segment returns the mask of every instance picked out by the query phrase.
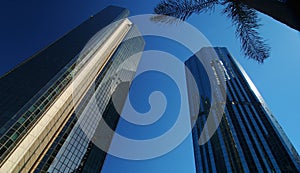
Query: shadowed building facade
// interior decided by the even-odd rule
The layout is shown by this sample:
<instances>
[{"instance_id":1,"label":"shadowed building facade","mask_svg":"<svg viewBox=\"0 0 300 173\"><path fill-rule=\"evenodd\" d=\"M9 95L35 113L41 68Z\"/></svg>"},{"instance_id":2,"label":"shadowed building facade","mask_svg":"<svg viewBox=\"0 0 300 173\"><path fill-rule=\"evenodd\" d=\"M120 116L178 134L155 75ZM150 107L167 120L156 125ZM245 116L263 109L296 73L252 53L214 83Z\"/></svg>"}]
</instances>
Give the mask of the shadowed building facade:
<instances>
[{"instance_id":1,"label":"shadowed building facade","mask_svg":"<svg viewBox=\"0 0 300 173\"><path fill-rule=\"evenodd\" d=\"M129 14L129 10L119 7L109 6L78 26L58 40L36 54L0 78L0 172L82 172L100 171L105 158L106 154L93 143L91 139L96 138L104 144L104 151L109 147L112 135L101 131L101 127L104 122L114 131L119 120L119 115L115 109L111 99L112 95L118 93L118 87L124 85L129 87L138 65L140 57L138 53L143 50L145 43L137 28L126 18ZM133 60L125 61L134 55Z\"/></svg>"},{"instance_id":2,"label":"shadowed building facade","mask_svg":"<svg viewBox=\"0 0 300 173\"><path fill-rule=\"evenodd\" d=\"M226 48L214 48L208 47L202 49L195 55L188 59L185 64L191 72L192 76L187 75L187 84L191 117L199 113L192 131L196 170L198 172L300 172L299 161L299 155L288 139L280 126L272 114L268 109L263 99L244 70L234 58L230 54ZM209 77L203 65L196 56L203 58L210 58L210 68L214 69L215 73L215 78L225 81L226 87L226 103L224 103L225 109L223 116L212 114L215 119L220 118L221 121L216 131L206 144L199 145L199 138L207 119L211 106L211 93ZM197 88L191 87L191 77L194 78L197 84ZM194 97L195 89L199 91L199 97ZM199 104L199 110L194 109L194 104Z\"/></svg>"}]
</instances>

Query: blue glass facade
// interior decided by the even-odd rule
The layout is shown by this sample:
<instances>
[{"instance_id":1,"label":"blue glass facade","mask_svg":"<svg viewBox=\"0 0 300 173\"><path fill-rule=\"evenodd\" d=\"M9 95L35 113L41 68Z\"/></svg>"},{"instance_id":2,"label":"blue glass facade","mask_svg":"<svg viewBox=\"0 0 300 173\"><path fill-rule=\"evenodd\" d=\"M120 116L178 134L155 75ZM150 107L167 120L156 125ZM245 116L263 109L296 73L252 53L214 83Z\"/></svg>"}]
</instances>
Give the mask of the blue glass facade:
<instances>
[{"instance_id":1,"label":"blue glass facade","mask_svg":"<svg viewBox=\"0 0 300 173\"><path fill-rule=\"evenodd\" d=\"M202 48L197 54L201 59L213 54L209 53L215 51L217 57L212 57L211 64L212 68L223 72L226 83L226 102L224 114L220 123L216 131L209 141L203 145L199 145L198 141L210 110L211 96L211 92L208 88L209 80L208 76L202 64L196 56L189 58L185 63L188 68L191 72L197 84L200 98L200 110L195 125L192 130L195 159L196 168L197 172L299 172L300 168L299 164L300 162L298 154L287 138L272 114L268 109L263 99L243 69L238 63L230 54L227 48ZM191 98L193 92L189 86L189 80L187 77L188 93ZM189 99L190 105L195 101ZM193 109L190 113L193 114Z\"/></svg>"},{"instance_id":2,"label":"blue glass facade","mask_svg":"<svg viewBox=\"0 0 300 173\"><path fill-rule=\"evenodd\" d=\"M74 114L62 131L56 141L54 142L36 170L36 172L83 172L99 172L101 169L105 159L106 153L99 148L88 136L87 132L94 132L95 136L97 133L97 138L103 138L102 142L105 142L108 148L111 138L106 136L110 134L102 134L101 128L105 122L111 129L115 130L119 118L119 114L115 109L112 100L112 93L115 94L120 86L124 85L128 85L128 88L135 74L132 70L137 68L139 59L135 62L129 63L125 69L119 70L120 64L133 55L142 51L145 43L142 37L132 37L139 35L137 28L133 27L127 34L123 43L121 43L104 69L97 78L95 82L95 87L90 88ZM84 126L89 126L90 129L86 130Z\"/></svg>"},{"instance_id":3,"label":"blue glass facade","mask_svg":"<svg viewBox=\"0 0 300 173\"><path fill-rule=\"evenodd\" d=\"M82 73L80 72L88 62L84 58L89 54L93 55L97 53L97 49L101 48L125 20L129 13L127 9L113 6L109 6L80 25L49 46L39 52L0 78L0 97L1 95L0 107L0 168L5 164L8 159L24 139L39 122L52 105L72 83L75 75ZM145 44L143 38L139 36L139 31L134 25L127 26L130 30L126 34L123 42L119 45L115 44L108 60L93 83L76 108L70 100L66 100L65 107L60 109L68 112L61 113L75 112L65 120L58 119L54 122L47 123L48 133L57 133L55 136L47 135L43 138L39 135L38 142L35 142L33 147L29 146L28 151L30 155L13 169L20 172L34 171L37 172L95 172L100 171L105 158L106 154L93 143L89 137L96 133L106 146L109 147L111 138L104 134L101 136L101 126L104 122L109 125L111 129L115 129L118 122L119 116L111 100L112 94L117 92L119 86L129 86L139 62L139 57L124 65L121 71L119 66L126 60L133 55L143 50ZM66 124L58 131L51 129L60 121L66 121ZM37 158L36 163L31 163L31 157L33 161ZM97 111L92 104L97 104ZM37 156L37 150L42 154ZM91 100L97 100L91 104ZM40 147L46 144L46 148ZM26 165L34 165L29 167Z\"/></svg>"},{"instance_id":4,"label":"blue glass facade","mask_svg":"<svg viewBox=\"0 0 300 173\"><path fill-rule=\"evenodd\" d=\"M9 72L0 78L0 95L2 99L0 101L0 113L1 117L0 124L0 161L2 162L10 151L14 148L22 137L34 124L39 118L43 112L59 94L67 84L71 81L72 77L71 73L76 65L78 60L78 56L88 41L100 30L114 21L116 21L125 17L129 14L128 10L117 7L108 7L67 34L43 50L34 55L14 69Z\"/></svg>"}]
</instances>

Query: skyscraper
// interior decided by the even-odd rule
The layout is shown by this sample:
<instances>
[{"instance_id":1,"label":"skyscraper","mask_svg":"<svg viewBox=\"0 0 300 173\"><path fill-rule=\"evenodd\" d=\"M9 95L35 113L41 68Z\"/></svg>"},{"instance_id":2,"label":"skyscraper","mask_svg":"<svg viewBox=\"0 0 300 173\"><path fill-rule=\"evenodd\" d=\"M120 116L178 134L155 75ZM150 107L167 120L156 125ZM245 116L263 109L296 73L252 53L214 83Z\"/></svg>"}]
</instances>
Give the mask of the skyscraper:
<instances>
[{"instance_id":1,"label":"skyscraper","mask_svg":"<svg viewBox=\"0 0 300 173\"><path fill-rule=\"evenodd\" d=\"M230 54L226 48L214 48L208 47L202 49L195 55L188 59L185 63L192 75L187 75L187 82L191 117L198 116L192 130L196 170L198 172L300 172L299 159L299 155L288 139L278 123L267 107L264 101L246 73L236 60ZM215 78L221 79L225 81L226 89L225 93L226 99L223 116L212 114L216 119L221 117L221 121L217 129L210 139L205 144L199 144L199 138L211 110L212 92L210 86L209 76L198 57L209 59L209 68L213 69ZM191 76L196 80L197 87L191 87ZM195 97L195 88L199 93L199 97ZM199 110L195 110L195 104L199 104Z\"/></svg>"},{"instance_id":2,"label":"skyscraper","mask_svg":"<svg viewBox=\"0 0 300 173\"><path fill-rule=\"evenodd\" d=\"M97 137L103 144L105 148L109 147L112 134L103 133L101 125L105 123L115 130L119 117L118 113L114 108L112 101L112 94L120 94L117 89L124 86L128 88L135 73L140 57L139 52L143 50L145 44L136 27L127 18L129 11L119 7L109 6L77 27L0 78L0 94L1 98L0 105L0 157L0 172L27 172L36 170L38 172L56 171L60 172L89 171L100 171L106 154L101 150L90 140Z\"/></svg>"}]
</instances>

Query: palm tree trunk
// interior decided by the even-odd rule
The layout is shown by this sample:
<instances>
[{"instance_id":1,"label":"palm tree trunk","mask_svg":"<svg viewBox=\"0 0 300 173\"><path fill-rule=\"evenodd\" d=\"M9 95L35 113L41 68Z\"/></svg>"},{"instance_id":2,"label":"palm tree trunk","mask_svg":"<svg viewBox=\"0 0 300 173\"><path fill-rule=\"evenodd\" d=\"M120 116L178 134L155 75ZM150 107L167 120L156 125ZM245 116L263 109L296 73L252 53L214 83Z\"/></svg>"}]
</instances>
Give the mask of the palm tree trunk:
<instances>
[{"instance_id":1,"label":"palm tree trunk","mask_svg":"<svg viewBox=\"0 0 300 173\"><path fill-rule=\"evenodd\" d=\"M296 30L300 31L300 13L299 4L298 6L297 0L288 0L285 2L281 2L277 0L240 0L240 2L242 2L250 7L255 9L258 11L268 15L277 20L283 23Z\"/></svg>"}]
</instances>

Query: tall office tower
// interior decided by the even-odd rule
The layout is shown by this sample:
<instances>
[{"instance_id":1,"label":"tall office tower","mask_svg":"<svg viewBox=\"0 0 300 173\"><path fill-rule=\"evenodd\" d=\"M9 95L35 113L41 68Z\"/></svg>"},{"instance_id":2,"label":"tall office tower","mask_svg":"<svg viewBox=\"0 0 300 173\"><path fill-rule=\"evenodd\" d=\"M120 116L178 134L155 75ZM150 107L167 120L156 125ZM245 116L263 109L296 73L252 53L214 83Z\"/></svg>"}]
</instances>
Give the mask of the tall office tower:
<instances>
[{"instance_id":1,"label":"tall office tower","mask_svg":"<svg viewBox=\"0 0 300 173\"><path fill-rule=\"evenodd\" d=\"M118 97L118 103L121 108L128 92L124 93L124 88L128 89L133 78L139 62L140 56L139 52L143 50L145 44L136 27L126 18L129 14L128 10L119 7L109 6L80 25L49 46L39 52L0 78L0 165L0 172L82 172L100 171L106 155L102 150L107 151L111 141L113 133L105 129L105 125L114 130L118 122L119 115L112 100L112 96Z\"/></svg>"},{"instance_id":2,"label":"tall office tower","mask_svg":"<svg viewBox=\"0 0 300 173\"><path fill-rule=\"evenodd\" d=\"M243 69L238 63L230 54L226 48L203 48L195 55L188 59L185 63L192 75L187 75L187 83L191 118L197 113L198 117L192 130L196 170L198 172L298 172L300 171L298 154L267 107L261 96ZM217 115L213 113L209 115L210 109L213 96L210 86L209 75L205 72L208 68L213 69L215 78L219 81L223 80L226 85L224 109L223 116ZM213 116L216 119L222 117L219 126L208 142L199 144L200 135L209 116ZM209 65L204 66L197 57L209 59ZM194 78L197 84L197 88L191 86L191 77ZM194 109L194 104L198 104L199 110ZM199 97L195 96L196 88L199 92Z\"/></svg>"}]
</instances>

